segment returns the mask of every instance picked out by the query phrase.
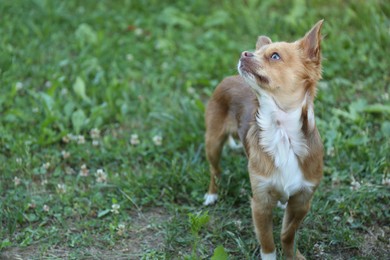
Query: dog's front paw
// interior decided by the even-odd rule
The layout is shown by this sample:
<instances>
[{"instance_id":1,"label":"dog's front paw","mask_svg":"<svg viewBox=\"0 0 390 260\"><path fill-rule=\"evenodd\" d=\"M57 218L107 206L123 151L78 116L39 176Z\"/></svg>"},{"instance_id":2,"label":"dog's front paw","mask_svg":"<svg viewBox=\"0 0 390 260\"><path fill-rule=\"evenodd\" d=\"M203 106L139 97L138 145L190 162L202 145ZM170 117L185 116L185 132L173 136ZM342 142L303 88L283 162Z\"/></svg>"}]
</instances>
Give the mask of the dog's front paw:
<instances>
[{"instance_id":1,"label":"dog's front paw","mask_svg":"<svg viewBox=\"0 0 390 260\"><path fill-rule=\"evenodd\" d=\"M218 195L216 194L211 194L207 193L206 195L205 193L204 199L204 203L202 203L206 206L214 204L217 200L218 199Z\"/></svg>"},{"instance_id":2,"label":"dog's front paw","mask_svg":"<svg viewBox=\"0 0 390 260\"><path fill-rule=\"evenodd\" d=\"M275 260L277 259L276 252L277 251L275 251L271 253L263 253L263 251L261 251L261 259L264 260Z\"/></svg>"}]
</instances>

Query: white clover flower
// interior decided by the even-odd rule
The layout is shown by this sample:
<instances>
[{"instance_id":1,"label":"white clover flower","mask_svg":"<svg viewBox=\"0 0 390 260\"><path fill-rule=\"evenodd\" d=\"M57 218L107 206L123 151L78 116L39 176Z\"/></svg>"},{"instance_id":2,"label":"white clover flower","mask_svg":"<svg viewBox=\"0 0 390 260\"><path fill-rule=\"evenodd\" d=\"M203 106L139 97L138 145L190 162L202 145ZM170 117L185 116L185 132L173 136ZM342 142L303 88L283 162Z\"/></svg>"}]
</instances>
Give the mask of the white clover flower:
<instances>
[{"instance_id":1,"label":"white clover flower","mask_svg":"<svg viewBox=\"0 0 390 260\"><path fill-rule=\"evenodd\" d=\"M386 186L390 186L390 177L388 177L384 175L383 174L382 180L382 184Z\"/></svg>"},{"instance_id":2,"label":"white clover flower","mask_svg":"<svg viewBox=\"0 0 390 260\"><path fill-rule=\"evenodd\" d=\"M29 208L27 209L35 209L36 207L36 206L35 202L30 202L32 203L28 203L27 207Z\"/></svg>"},{"instance_id":3,"label":"white clover flower","mask_svg":"<svg viewBox=\"0 0 390 260\"><path fill-rule=\"evenodd\" d=\"M23 86L24 87L22 82L16 82L15 86L17 91L21 90L22 88L23 90Z\"/></svg>"},{"instance_id":4,"label":"white clover flower","mask_svg":"<svg viewBox=\"0 0 390 260\"><path fill-rule=\"evenodd\" d=\"M243 229L242 222L243 221L237 220L235 221L234 222L236 226L237 226L238 230L242 230Z\"/></svg>"},{"instance_id":5,"label":"white clover flower","mask_svg":"<svg viewBox=\"0 0 390 260\"><path fill-rule=\"evenodd\" d=\"M137 36L141 36L143 34L143 30L141 28L137 28L134 30L134 34Z\"/></svg>"},{"instance_id":6,"label":"white clover flower","mask_svg":"<svg viewBox=\"0 0 390 260\"><path fill-rule=\"evenodd\" d=\"M318 256L323 256L324 254L324 249L323 245L322 245L318 243L317 242L314 246L313 250L317 257Z\"/></svg>"},{"instance_id":7,"label":"white clover flower","mask_svg":"<svg viewBox=\"0 0 390 260\"><path fill-rule=\"evenodd\" d=\"M98 169L96 173L95 172L96 180L99 183L106 183L107 181L107 175L104 171L103 169Z\"/></svg>"},{"instance_id":8,"label":"white clover flower","mask_svg":"<svg viewBox=\"0 0 390 260\"><path fill-rule=\"evenodd\" d=\"M117 233L119 236L123 236L125 231L125 225L121 223L122 224L118 224L117 229Z\"/></svg>"},{"instance_id":9,"label":"white clover flower","mask_svg":"<svg viewBox=\"0 0 390 260\"><path fill-rule=\"evenodd\" d=\"M45 87L48 88L50 88L52 85L51 81L46 81L45 83Z\"/></svg>"},{"instance_id":10,"label":"white clover flower","mask_svg":"<svg viewBox=\"0 0 390 260\"><path fill-rule=\"evenodd\" d=\"M193 87L189 87L188 89L187 87L187 93L191 94L192 95L196 93L196 91Z\"/></svg>"},{"instance_id":11,"label":"white clover flower","mask_svg":"<svg viewBox=\"0 0 390 260\"><path fill-rule=\"evenodd\" d=\"M64 96L68 94L68 90L66 88L62 88L60 93L63 97Z\"/></svg>"},{"instance_id":12,"label":"white clover flower","mask_svg":"<svg viewBox=\"0 0 390 260\"><path fill-rule=\"evenodd\" d=\"M22 158L19 157L15 159L16 163L21 164L22 164Z\"/></svg>"},{"instance_id":13,"label":"white clover flower","mask_svg":"<svg viewBox=\"0 0 390 260\"><path fill-rule=\"evenodd\" d=\"M155 145L157 146L161 146L162 144L162 136L158 135L157 135L152 138L152 139Z\"/></svg>"},{"instance_id":14,"label":"white clover flower","mask_svg":"<svg viewBox=\"0 0 390 260\"><path fill-rule=\"evenodd\" d=\"M68 133L68 134L62 137L62 141L65 143L70 143L68 142L73 141L77 138L72 134Z\"/></svg>"},{"instance_id":15,"label":"white clover flower","mask_svg":"<svg viewBox=\"0 0 390 260\"><path fill-rule=\"evenodd\" d=\"M357 182L353 176L352 175L352 180L350 185L351 185L350 189L352 190L356 190L360 189L361 185L358 181Z\"/></svg>"},{"instance_id":16,"label":"white clover flower","mask_svg":"<svg viewBox=\"0 0 390 260\"><path fill-rule=\"evenodd\" d=\"M65 173L69 175L75 174L75 170L72 168L68 166L66 166L65 169Z\"/></svg>"},{"instance_id":17,"label":"white clover flower","mask_svg":"<svg viewBox=\"0 0 390 260\"><path fill-rule=\"evenodd\" d=\"M85 137L82 135L78 135L77 138L77 144L84 144L85 142Z\"/></svg>"},{"instance_id":18,"label":"white clover flower","mask_svg":"<svg viewBox=\"0 0 390 260\"><path fill-rule=\"evenodd\" d=\"M45 204L43 207L43 211L48 212L49 212L50 208L49 206Z\"/></svg>"},{"instance_id":19,"label":"white clover flower","mask_svg":"<svg viewBox=\"0 0 390 260\"><path fill-rule=\"evenodd\" d=\"M66 159L70 157L70 153L64 150L63 151L62 149L61 154L64 160L65 159Z\"/></svg>"},{"instance_id":20,"label":"white clover flower","mask_svg":"<svg viewBox=\"0 0 390 260\"><path fill-rule=\"evenodd\" d=\"M47 162L43 164L42 167L47 170L50 168L50 162Z\"/></svg>"},{"instance_id":21,"label":"white clover flower","mask_svg":"<svg viewBox=\"0 0 390 260\"><path fill-rule=\"evenodd\" d=\"M57 184L57 192L61 194L67 193L66 192L66 185L64 184Z\"/></svg>"},{"instance_id":22,"label":"white clover flower","mask_svg":"<svg viewBox=\"0 0 390 260\"><path fill-rule=\"evenodd\" d=\"M94 139L99 139L100 137L100 130L96 128L92 128L94 129L91 129L90 134L91 138Z\"/></svg>"},{"instance_id":23,"label":"white clover flower","mask_svg":"<svg viewBox=\"0 0 390 260\"><path fill-rule=\"evenodd\" d=\"M118 204L112 204L112 207L111 212L115 214L119 214L120 205Z\"/></svg>"},{"instance_id":24,"label":"white clover flower","mask_svg":"<svg viewBox=\"0 0 390 260\"><path fill-rule=\"evenodd\" d=\"M15 186L16 186L20 185L21 181L21 179L15 176L13 180Z\"/></svg>"},{"instance_id":25,"label":"white clover flower","mask_svg":"<svg viewBox=\"0 0 390 260\"><path fill-rule=\"evenodd\" d=\"M139 144L140 142L139 138L137 134L132 134L130 140L131 145L134 145L135 146Z\"/></svg>"},{"instance_id":26,"label":"white clover flower","mask_svg":"<svg viewBox=\"0 0 390 260\"><path fill-rule=\"evenodd\" d=\"M69 139L68 135L66 135L62 137L62 141L65 143L69 143L70 139Z\"/></svg>"},{"instance_id":27,"label":"white clover flower","mask_svg":"<svg viewBox=\"0 0 390 260\"><path fill-rule=\"evenodd\" d=\"M335 156L335 150L333 146L331 148L330 146L327 150L327 155L333 157Z\"/></svg>"},{"instance_id":28,"label":"white clover flower","mask_svg":"<svg viewBox=\"0 0 390 260\"><path fill-rule=\"evenodd\" d=\"M347 223L349 224L353 224L354 220L353 216L351 214L347 219Z\"/></svg>"},{"instance_id":29,"label":"white clover flower","mask_svg":"<svg viewBox=\"0 0 390 260\"><path fill-rule=\"evenodd\" d=\"M44 186L47 184L48 184L48 180L47 179L43 179L41 182L41 185Z\"/></svg>"},{"instance_id":30,"label":"white clover flower","mask_svg":"<svg viewBox=\"0 0 390 260\"><path fill-rule=\"evenodd\" d=\"M134 58L132 54L128 54L127 53L126 58L128 61L132 61Z\"/></svg>"},{"instance_id":31,"label":"white clover flower","mask_svg":"<svg viewBox=\"0 0 390 260\"><path fill-rule=\"evenodd\" d=\"M80 176L81 176L85 177L89 175L89 171L86 165L84 163L81 167L80 172L79 171Z\"/></svg>"},{"instance_id":32,"label":"white clover flower","mask_svg":"<svg viewBox=\"0 0 390 260\"><path fill-rule=\"evenodd\" d=\"M96 147L96 146L100 146L98 145L100 144L98 140L93 140L92 143L92 145Z\"/></svg>"}]
</instances>

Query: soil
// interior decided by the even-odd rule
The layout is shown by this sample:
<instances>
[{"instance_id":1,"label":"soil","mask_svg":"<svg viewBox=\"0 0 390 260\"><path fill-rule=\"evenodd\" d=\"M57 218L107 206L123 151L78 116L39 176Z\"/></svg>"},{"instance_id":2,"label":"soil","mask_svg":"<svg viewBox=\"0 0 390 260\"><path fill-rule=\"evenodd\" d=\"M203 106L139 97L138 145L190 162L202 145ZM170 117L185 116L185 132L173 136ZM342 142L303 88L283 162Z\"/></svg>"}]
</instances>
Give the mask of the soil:
<instances>
[{"instance_id":1,"label":"soil","mask_svg":"<svg viewBox=\"0 0 390 260\"><path fill-rule=\"evenodd\" d=\"M163 225L170 217L164 208L149 208L144 212L138 212L130 214L132 218L131 227L125 232L129 232L123 240L117 241L117 245L110 249L97 247L81 248L72 248L65 246L57 245L49 248L43 252L41 246L37 244L26 247L16 247L8 248L0 253L0 260L11 260L40 259L113 259L139 259L146 252L151 250L156 251L163 248L164 242Z\"/></svg>"}]
</instances>

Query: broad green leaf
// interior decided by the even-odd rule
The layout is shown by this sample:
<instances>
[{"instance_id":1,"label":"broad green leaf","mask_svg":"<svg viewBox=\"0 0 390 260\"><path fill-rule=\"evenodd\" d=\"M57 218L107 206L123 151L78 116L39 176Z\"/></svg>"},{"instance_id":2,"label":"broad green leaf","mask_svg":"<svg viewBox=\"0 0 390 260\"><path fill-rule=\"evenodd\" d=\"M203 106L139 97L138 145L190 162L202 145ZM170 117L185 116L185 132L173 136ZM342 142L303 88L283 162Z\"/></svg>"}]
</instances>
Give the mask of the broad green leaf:
<instances>
[{"instance_id":1,"label":"broad green leaf","mask_svg":"<svg viewBox=\"0 0 390 260\"><path fill-rule=\"evenodd\" d=\"M390 114L390 107L389 105L377 104L371 104L373 105L369 105L364 108L364 111L370 113L377 113Z\"/></svg>"},{"instance_id":2,"label":"broad green leaf","mask_svg":"<svg viewBox=\"0 0 390 260\"><path fill-rule=\"evenodd\" d=\"M107 209L99 212L97 217L99 218L103 217L108 214L110 213L110 209Z\"/></svg>"},{"instance_id":3,"label":"broad green leaf","mask_svg":"<svg viewBox=\"0 0 390 260\"><path fill-rule=\"evenodd\" d=\"M212 257L211 256L211 260L226 260L228 259L228 255L225 250L223 246L221 245L219 245L214 251L214 253Z\"/></svg>"},{"instance_id":4,"label":"broad green leaf","mask_svg":"<svg viewBox=\"0 0 390 260\"><path fill-rule=\"evenodd\" d=\"M229 14L226 12L222 10L216 10L211 16L207 18L204 24L205 27L212 27L226 24L229 19Z\"/></svg>"},{"instance_id":5,"label":"broad green leaf","mask_svg":"<svg viewBox=\"0 0 390 260\"><path fill-rule=\"evenodd\" d=\"M8 247L12 245L12 241L11 243L10 241L7 237L7 239L5 239L1 242L0 246L0 250L4 248Z\"/></svg>"},{"instance_id":6,"label":"broad green leaf","mask_svg":"<svg viewBox=\"0 0 390 260\"><path fill-rule=\"evenodd\" d=\"M69 118L72 114L75 108L75 103L71 100L69 101L68 101L65 105L63 109L65 116Z\"/></svg>"},{"instance_id":7,"label":"broad green leaf","mask_svg":"<svg viewBox=\"0 0 390 260\"><path fill-rule=\"evenodd\" d=\"M382 132L385 137L390 137L390 121L385 121L382 123L381 130Z\"/></svg>"},{"instance_id":8,"label":"broad green leaf","mask_svg":"<svg viewBox=\"0 0 390 260\"><path fill-rule=\"evenodd\" d=\"M160 17L159 15L159 20L165 24L172 26L180 26L184 28L189 29L193 27L193 25L192 24L188 18L183 12L178 9L170 6L162 10Z\"/></svg>"},{"instance_id":9,"label":"broad green leaf","mask_svg":"<svg viewBox=\"0 0 390 260\"><path fill-rule=\"evenodd\" d=\"M85 124L86 120L87 119L83 110L79 109L72 114L72 119L71 117L73 127L75 132L78 134L82 128Z\"/></svg>"},{"instance_id":10,"label":"broad green leaf","mask_svg":"<svg viewBox=\"0 0 390 260\"><path fill-rule=\"evenodd\" d=\"M209 222L209 217L208 212L204 212L206 213L200 213L194 214L190 213L188 214L189 218L190 225L191 231L194 234L198 234L202 227Z\"/></svg>"},{"instance_id":11,"label":"broad green leaf","mask_svg":"<svg viewBox=\"0 0 390 260\"><path fill-rule=\"evenodd\" d=\"M83 44L90 43L90 44L94 44L96 43L98 38L96 33L90 25L83 23L84 24L80 24L75 33L76 34L76 38Z\"/></svg>"},{"instance_id":12,"label":"broad green leaf","mask_svg":"<svg viewBox=\"0 0 390 260\"><path fill-rule=\"evenodd\" d=\"M89 103L90 103L90 99L89 98L86 94L86 87L84 82L81 77L77 77L75 83L73 85L73 89L77 95L83 99L85 101Z\"/></svg>"},{"instance_id":13,"label":"broad green leaf","mask_svg":"<svg viewBox=\"0 0 390 260\"><path fill-rule=\"evenodd\" d=\"M41 97L44 102L44 103L49 111L52 111L54 106L55 101L53 99L50 95L46 94L47 93L40 92L40 95Z\"/></svg>"}]
</instances>

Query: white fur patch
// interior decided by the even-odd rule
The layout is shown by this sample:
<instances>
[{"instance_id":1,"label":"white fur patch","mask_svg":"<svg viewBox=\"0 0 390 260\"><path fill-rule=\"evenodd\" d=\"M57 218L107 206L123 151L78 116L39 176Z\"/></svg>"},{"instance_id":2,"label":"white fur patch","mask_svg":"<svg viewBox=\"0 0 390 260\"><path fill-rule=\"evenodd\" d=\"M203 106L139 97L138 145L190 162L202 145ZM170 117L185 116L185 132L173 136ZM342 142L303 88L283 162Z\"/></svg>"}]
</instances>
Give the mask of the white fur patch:
<instances>
[{"instance_id":1,"label":"white fur patch","mask_svg":"<svg viewBox=\"0 0 390 260\"><path fill-rule=\"evenodd\" d=\"M308 127L311 132L314 129L315 125L315 117L313 107L313 105L309 103L308 108L307 114L308 122Z\"/></svg>"},{"instance_id":2,"label":"white fur patch","mask_svg":"<svg viewBox=\"0 0 390 260\"><path fill-rule=\"evenodd\" d=\"M282 208L286 208L289 197L295 194L300 191L305 190L310 190L315 185L310 182L305 180L301 171L298 166L296 157L291 157L292 163L281 169L280 168L276 168L275 172L268 178L260 176L255 177L258 182L257 187L258 191L254 191L254 193L262 193L268 189L266 188L273 187L278 190L281 194L278 205Z\"/></svg>"},{"instance_id":3,"label":"white fur patch","mask_svg":"<svg viewBox=\"0 0 390 260\"><path fill-rule=\"evenodd\" d=\"M204 198L204 202L203 204L207 206L207 205L211 205L215 203L217 201L218 197L218 195L216 194L207 194L209 193L205 194Z\"/></svg>"},{"instance_id":4,"label":"white fur patch","mask_svg":"<svg viewBox=\"0 0 390 260\"><path fill-rule=\"evenodd\" d=\"M290 158L290 151L297 156L301 157L305 157L308 152L307 144L302 131L302 123L301 119L302 109L301 107L291 112L286 112L280 109L275 102L272 97L263 92L260 97L260 107L257 114L256 120L261 129L260 144L264 147L265 151L273 157L275 162L276 167L285 167Z\"/></svg>"},{"instance_id":5,"label":"white fur patch","mask_svg":"<svg viewBox=\"0 0 390 260\"><path fill-rule=\"evenodd\" d=\"M274 260L278 259L276 257L276 251L275 251L271 253L266 254L261 251L261 259L264 260Z\"/></svg>"},{"instance_id":6,"label":"white fur patch","mask_svg":"<svg viewBox=\"0 0 390 260\"><path fill-rule=\"evenodd\" d=\"M231 149L235 150L239 149L243 147L241 142L236 143L236 142L232 136L233 135L229 135L228 140L228 144Z\"/></svg>"},{"instance_id":7,"label":"white fur patch","mask_svg":"<svg viewBox=\"0 0 390 260\"><path fill-rule=\"evenodd\" d=\"M256 119L257 123L262 130L260 133L259 142L265 150L274 160L276 168L274 173L268 178L258 176L258 188L261 193L270 186L275 187L278 191L282 193L282 197L279 199L282 204L286 203L290 196L303 189L309 189L314 185L304 179L303 174L299 166L298 157L303 158L308 154L308 148L302 130L302 122L301 118L302 108L289 112L282 111L277 105L273 98L262 92L259 98L260 105Z\"/></svg>"},{"instance_id":8,"label":"white fur patch","mask_svg":"<svg viewBox=\"0 0 390 260\"><path fill-rule=\"evenodd\" d=\"M279 201L278 200L277 207L278 207L282 209L286 209L287 205L287 201L285 204L283 204Z\"/></svg>"}]
</instances>

